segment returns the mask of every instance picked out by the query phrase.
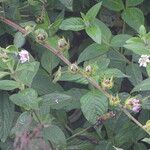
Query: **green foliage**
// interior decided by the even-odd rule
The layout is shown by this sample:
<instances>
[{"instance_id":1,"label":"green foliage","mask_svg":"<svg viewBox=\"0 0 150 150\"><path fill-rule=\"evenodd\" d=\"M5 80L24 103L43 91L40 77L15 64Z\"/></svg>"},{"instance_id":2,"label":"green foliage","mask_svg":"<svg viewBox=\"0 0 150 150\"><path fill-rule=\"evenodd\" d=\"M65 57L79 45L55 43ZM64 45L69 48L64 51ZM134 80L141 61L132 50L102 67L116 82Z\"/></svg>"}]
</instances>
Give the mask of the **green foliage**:
<instances>
[{"instance_id":1,"label":"green foliage","mask_svg":"<svg viewBox=\"0 0 150 150\"><path fill-rule=\"evenodd\" d=\"M0 89L3 90L13 90L20 87L20 84L18 82L11 80L1 80L0 83Z\"/></svg>"},{"instance_id":2,"label":"green foliage","mask_svg":"<svg viewBox=\"0 0 150 150\"><path fill-rule=\"evenodd\" d=\"M26 89L16 94L14 94L10 96L10 100L17 105L22 107L27 110L34 109L38 109L38 104L41 99L42 98L38 98L38 94L37 93L34 89L29 88L27 89Z\"/></svg>"},{"instance_id":3,"label":"green foliage","mask_svg":"<svg viewBox=\"0 0 150 150\"><path fill-rule=\"evenodd\" d=\"M140 26L144 24L144 17L143 13L140 9L133 7L132 8L128 8L124 10L122 14L122 18L127 24L133 28L133 29L138 30Z\"/></svg>"},{"instance_id":4,"label":"green foliage","mask_svg":"<svg viewBox=\"0 0 150 150\"><path fill-rule=\"evenodd\" d=\"M109 10L119 11L124 9L124 5L122 0L112 0L114 1L110 0L102 0L103 4L106 8L111 9Z\"/></svg>"},{"instance_id":5,"label":"green foliage","mask_svg":"<svg viewBox=\"0 0 150 150\"><path fill-rule=\"evenodd\" d=\"M74 17L64 20L60 26L60 29L65 30L79 31L84 29L85 26L83 20L80 18L77 17L75 18L76 17L72 18Z\"/></svg>"},{"instance_id":6,"label":"green foliage","mask_svg":"<svg viewBox=\"0 0 150 150\"><path fill-rule=\"evenodd\" d=\"M11 130L14 117L14 104L10 101L9 100L9 96L7 92L1 92L0 95L0 123L1 121L0 130L0 138L2 142L5 142L8 137L10 134L10 130Z\"/></svg>"},{"instance_id":7,"label":"green foliage","mask_svg":"<svg viewBox=\"0 0 150 150\"><path fill-rule=\"evenodd\" d=\"M52 127L44 128L42 132L43 136L46 140L50 140L57 148L65 148L66 146L66 139L64 134L61 129L57 126L50 126Z\"/></svg>"},{"instance_id":8,"label":"green foliage","mask_svg":"<svg viewBox=\"0 0 150 150\"><path fill-rule=\"evenodd\" d=\"M0 94L0 150L7 150L16 149L23 150L29 149L46 150L114 150L147 150L150 143L149 135L150 128L149 124L150 116L150 41L149 22L149 0L21 0L1 0L0 3Z\"/></svg>"},{"instance_id":9,"label":"green foliage","mask_svg":"<svg viewBox=\"0 0 150 150\"><path fill-rule=\"evenodd\" d=\"M84 115L88 121L94 124L96 123L97 119L105 113L107 112L108 107L108 103L107 99L103 94L98 91L91 91L89 92L83 96L82 96L80 101L81 103L81 108Z\"/></svg>"}]
</instances>

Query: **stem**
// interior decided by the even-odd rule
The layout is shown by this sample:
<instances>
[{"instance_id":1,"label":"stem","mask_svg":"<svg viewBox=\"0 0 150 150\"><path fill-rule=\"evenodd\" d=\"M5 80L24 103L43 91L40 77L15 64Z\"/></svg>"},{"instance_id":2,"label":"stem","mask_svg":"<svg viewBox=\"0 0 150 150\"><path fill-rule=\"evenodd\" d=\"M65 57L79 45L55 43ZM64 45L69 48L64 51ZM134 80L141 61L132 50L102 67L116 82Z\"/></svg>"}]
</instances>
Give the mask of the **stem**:
<instances>
[{"instance_id":1,"label":"stem","mask_svg":"<svg viewBox=\"0 0 150 150\"><path fill-rule=\"evenodd\" d=\"M33 112L37 119L40 124L40 126L41 124L43 128L43 124L42 123L35 110L33 110Z\"/></svg>"},{"instance_id":2,"label":"stem","mask_svg":"<svg viewBox=\"0 0 150 150\"><path fill-rule=\"evenodd\" d=\"M51 51L53 53L58 57L66 64L69 66L71 65L71 62L66 58L64 56L60 51L55 49L52 47L47 43L38 43L40 44L44 47ZM13 22L7 19L2 16L0 16L0 20L2 21L8 25L9 25L19 31L23 33L24 34L28 33L27 32L25 29ZM89 82L90 83L96 88L100 91L104 93L108 98L113 97L113 96L103 89L96 81L89 77L86 77L86 78ZM139 122L126 110L122 108L122 105L121 107L122 109L125 114L136 124L141 128L147 133L150 135L143 127L143 125ZM67 139L71 139L73 137L77 136L77 135L82 133L86 131L86 129L87 131L89 127L85 129L78 133L77 133L69 138ZM123 55L126 60L128 60L127 62L129 63L131 62ZM36 118L37 116L35 112ZM85 77L84 75L83 77ZM109 45L110 47L110 44Z\"/></svg>"},{"instance_id":3,"label":"stem","mask_svg":"<svg viewBox=\"0 0 150 150\"><path fill-rule=\"evenodd\" d=\"M122 108L121 109L128 117L129 118L136 124L141 128L149 135L150 135L150 133L144 128L142 124L135 119L126 109Z\"/></svg>"},{"instance_id":4,"label":"stem","mask_svg":"<svg viewBox=\"0 0 150 150\"><path fill-rule=\"evenodd\" d=\"M80 135L85 132L89 129L92 128L90 127L92 126L88 127L77 133L66 139L68 140L66 141L70 140L75 137L79 135Z\"/></svg>"}]
</instances>

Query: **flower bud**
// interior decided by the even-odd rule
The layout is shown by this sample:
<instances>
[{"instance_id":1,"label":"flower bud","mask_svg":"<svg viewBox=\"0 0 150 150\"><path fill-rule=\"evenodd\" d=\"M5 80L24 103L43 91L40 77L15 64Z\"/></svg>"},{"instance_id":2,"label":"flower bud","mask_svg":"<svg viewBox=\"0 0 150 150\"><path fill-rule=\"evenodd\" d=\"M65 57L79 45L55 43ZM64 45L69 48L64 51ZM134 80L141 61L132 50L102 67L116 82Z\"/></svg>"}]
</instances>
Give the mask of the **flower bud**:
<instances>
[{"instance_id":1,"label":"flower bud","mask_svg":"<svg viewBox=\"0 0 150 150\"><path fill-rule=\"evenodd\" d=\"M35 32L36 41L41 42L47 41L45 40L49 37L48 36L47 32L43 29L37 29Z\"/></svg>"},{"instance_id":2,"label":"flower bud","mask_svg":"<svg viewBox=\"0 0 150 150\"><path fill-rule=\"evenodd\" d=\"M40 24L44 23L44 19L43 16L37 16L35 22L36 20L36 23Z\"/></svg>"},{"instance_id":3,"label":"flower bud","mask_svg":"<svg viewBox=\"0 0 150 150\"><path fill-rule=\"evenodd\" d=\"M68 43L64 37L62 39L61 37L58 41L58 42L57 46L58 44L58 49L62 51L66 49L69 49L70 45L69 46L69 41Z\"/></svg>"},{"instance_id":4,"label":"flower bud","mask_svg":"<svg viewBox=\"0 0 150 150\"><path fill-rule=\"evenodd\" d=\"M78 72L79 68L76 63L74 63L69 66L69 70L71 73L75 73Z\"/></svg>"},{"instance_id":5,"label":"flower bud","mask_svg":"<svg viewBox=\"0 0 150 150\"><path fill-rule=\"evenodd\" d=\"M113 97L109 98L109 104L112 106L118 106L120 104L120 100L118 95L115 97Z\"/></svg>"},{"instance_id":6,"label":"flower bud","mask_svg":"<svg viewBox=\"0 0 150 150\"><path fill-rule=\"evenodd\" d=\"M85 67L86 76L87 75L91 75L93 70L91 66L89 65Z\"/></svg>"},{"instance_id":7,"label":"flower bud","mask_svg":"<svg viewBox=\"0 0 150 150\"><path fill-rule=\"evenodd\" d=\"M111 79L106 79L104 78L101 84L104 89L110 89L114 86L113 77L109 78Z\"/></svg>"},{"instance_id":8,"label":"flower bud","mask_svg":"<svg viewBox=\"0 0 150 150\"><path fill-rule=\"evenodd\" d=\"M34 31L35 25L27 25L25 28L25 30L27 31L27 35L28 34Z\"/></svg>"}]
</instances>

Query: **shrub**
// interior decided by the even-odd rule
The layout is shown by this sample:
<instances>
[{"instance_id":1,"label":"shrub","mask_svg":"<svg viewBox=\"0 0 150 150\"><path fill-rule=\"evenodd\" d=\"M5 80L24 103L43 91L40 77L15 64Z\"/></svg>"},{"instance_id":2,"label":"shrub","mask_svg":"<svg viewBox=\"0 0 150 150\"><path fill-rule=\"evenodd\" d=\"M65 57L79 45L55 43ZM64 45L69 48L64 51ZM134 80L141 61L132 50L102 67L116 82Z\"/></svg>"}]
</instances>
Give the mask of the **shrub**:
<instances>
[{"instance_id":1,"label":"shrub","mask_svg":"<svg viewBox=\"0 0 150 150\"><path fill-rule=\"evenodd\" d=\"M149 0L80 0L76 1L70 0L1 0L0 5L1 10L0 21L0 82L0 148L4 150L8 149L25 150L41 149L46 150L50 149L55 150L78 150L121 149L128 150L132 149L147 150L150 143L150 110L150 97L149 93L150 89L150 37L148 16L149 12Z\"/></svg>"}]
</instances>

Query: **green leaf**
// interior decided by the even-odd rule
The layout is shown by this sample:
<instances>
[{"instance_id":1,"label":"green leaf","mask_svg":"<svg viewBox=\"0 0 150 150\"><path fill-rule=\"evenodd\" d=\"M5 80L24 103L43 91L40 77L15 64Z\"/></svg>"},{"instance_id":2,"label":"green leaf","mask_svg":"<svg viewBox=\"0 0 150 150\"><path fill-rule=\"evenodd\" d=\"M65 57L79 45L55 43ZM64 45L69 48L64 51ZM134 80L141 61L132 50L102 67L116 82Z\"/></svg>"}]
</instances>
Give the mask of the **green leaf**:
<instances>
[{"instance_id":1,"label":"green leaf","mask_svg":"<svg viewBox=\"0 0 150 150\"><path fill-rule=\"evenodd\" d=\"M104 42L109 43L110 41L110 37L111 39L112 34L110 30L103 22L98 19L95 19L95 23L98 25L101 30L102 42L106 43Z\"/></svg>"},{"instance_id":2,"label":"green leaf","mask_svg":"<svg viewBox=\"0 0 150 150\"><path fill-rule=\"evenodd\" d=\"M9 72L0 71L0 79L10 74Z\"/></svg>"},{"instance_id":3,"label":"green leaf","mask_svg":"<svg viewBox=\"0 0 150 150\"><path fill-rule=\"evenodd\" d=\"M53 53L49 51L45 51L42 56L41 59L41 64L44 69L51 74L53 69L59 64L59 60L58 57L56 57Z\"/></svg>"},{"instance_id":4,"label":"green leaf","mask_svg":"<svg viewBox=\"0 0 150 150\"><path fill-rule=\"evenodd\" d=\"M88 82L84 77L83 79L82 75L78 74L73 74L67 71L65 71L61 73L61 77L60 77L59 81L69 81L82 84L88 84Z\"/></svg>"},{"instance_id":5,"label":"green leaf","mask_svg":"<svg viewBox=\"0 0 150 150\"><path fill-rule=\"evenodd\" d=\"M17 48L21 48L25 43L25 37L24 36L21 32L17 32L14 37L14 44Z\"/></svg>"},{"instance_id":6,"label":"green leaf","mask_svg":"<svg viewBox=\"0 0 150 150\"><path fill-rule=\"evenodd\" d=\"M136 85L132 91L132 92L139 91L146 91L150 90L150 78L143 80L140 84Z\"/></svg>"},{"instance_id":7,"label":"green leaf","mask_svg":"<svg viewBox=\"0 0 150 150\"><path fill-rule=\"evenodd\" d=\"M108 108L108 102L106 97L100 92L96 90L89 92L83 96L82 96L80 100L81 104L81 109L86 119L90 122L94 124L95 124L98 118L99 117L105 113L107 112Z\"/></svg>"},{"instance_id":8,"label":"green leaf","mask_svg":"<svg viewBox=\"0 0 150 150\"><path fill-rule=\"evenodd\" d=\"M127 0L126 3L127 6L134 6L138 5L144 1L145 0Z\"/></svg>"},{"instance_id":9,"label":"green leaf","mask_svg":"<svg viewBox=\"0 0 150 150\"><path fill-rule=\"evenodd\" d=\"M11 52L18 52L18 48L14 45L10 45L6 47L6 51L7 50Z\"/></svg>"},{"instance_id":10,"label":"green leaf","mask_svg":"<svg viewBox=\"0 0 150 150\"><path fill-rule=\"evenodd\" d=\"M57 126L53 125L51 125L51 126L47 128L43 128L42 134L43 134L44 139L49 140L53 143L51 144L53 144L58 148L62 148L66 147L66 139L64 134L61 129Z\"/></svg>"},{"instance_id":11,"label":"green leaf","mask_svg":"<svg viewBox=\"0 0 150 150\"><path fill-rule=\"evenodd\" d=\"M115 150L115 147L114 149L111 143L112 142L105 141L101 141L100 140L99 145L96 146L95 150Z\"/></svg>"},{"instance_id":12,"label":"green leaf","mask_svg":"<svg viewBox=\"0 0 150 150\"><path fill-rule=\"evenodd\" d=\"M50 93L57 91L62 91L62 88L59 84L55 83L56 84L52 83L52 82L50 77L48 73L47 73L41 69L40 69L36 75L35 76L32 82L32 83L31 87L37 91L39 95L49 94Z\"/></svg>"},{"instance_id":13,"label":"green leaf","mask_svg":"<svg viewBox=\"0 0 150 150\"><path fill-rule=\"evenodd\" d=\"M42 97L44 101L44 103L45 103L53 109L61 109L68 105L68 104L72 102L72 97L66 94L55 92L50 94L49 94L42 96Z\"/></svg>"},{"instance_id":14,"label":"green leaf","mask_svg":"<svg viewBox=\"0 0 150 150\"><path fill-rule=\"evenodd\" d=\"M142 102L142 108L145 109L150 110L150 97L148 96L144 98Z\"/></svg>"},{"instance_id":15,"label":"green leaf","mask_svg":"<svg viewBox=\"0 0 150 150\"><path fill-rule=\"evenodd\" d=\"M138 31L140 27L140 26L144 24L144 16L142 11L138 8L132 7L133 8L128 8L124 10L122 14L122 18L129 26Z\"/></svg>"},{"instance_id":16,"label":"green leaf","mask_svg":"<svg viewBox=\"0 0 150 150\"><path fill-rule=\"evenodd\" d=\"M99 26L95 23L96 24L93 24L88 27L85 28L87 29L85 29L87 34L93 39L96 43L101 44L101 30Z\"/></svg>"},{"instance_id":17,"label":"green leaf","mask_svg":"<svg viewBox=\"0 0 150 150\"><path fill-rule=\"evenodd\" d=\"M146 138L142 139L142 141L147 143L150 144L150 138Z\"/></svg>"},{"instance_id":18,"label":"green leaf","mask_svg":"<svg viewBox=\"0 0 150 150\"><path fill-rule=\"evenodd\" d=\"M108 51L108 46L106 46L106 45L102 43L101 45L96 43L95 43L93 44L92 44L85 49L80 55L77 62L80 63L84 61L86 61L100 56L104 54Z\"/></svg>"},{"instance_id":19,"label":"green leaf","mask_svg":"<svg viewBox=\"0 0 150 150\"><path fill-rule=\"evenodd\" d=\"M89 9L87 13L86 12L86 17L90 20L94 19L97 15L99 11L102 4L102 2L98 3Z\"/></svg>"},{"instance_id":20,"label":"green leaf","mask_svg":"<svg viewBox=\"0 0 150 150\"><path fill-rule=\"evenodd\" d=\"M103 70L98 74L102 77L107 77L105 78L115 77L120 78L129 77L123 73L118 69L114 68L109 68L105 70Z\"/></svg>"},{"instance_id":21,"label":"green leaf","mask_svg":"<svg viewBox=\"0 0 150 150\"><path fill-rule=\"evenodd\" d=\"M114 36L111 41L111 45L114 47L123 47L123 46L126 42L127 40L131 38L131 36L127 34L119 34L115 36Z\"/></svg>"},{"instance_id":22,"label":"green leaf","mask_svg":"<svg viewBox=\"0 0 150 150\"><path fill-rule=\"evenodd\" d=\"M147 73L150 78L150 64L148 64L146 68Z\"/></svg>"},{"instance_id":23,"label":"green leaf","mask_svg":"<svg viewBox=\"0 0 150 150\"><path fill-rule=\"evenodd\" d=\"M150 54L150 47L149 46L144 44L144 42L140 39L136 37L134 37L130 38L129 40L127 40L125 45L123 46L126 48L133 51L135 53L139 55L145 55L143 54L148 55Z\"/></svg>"},{"instance_id":24,"label":"green leaf","mask_svg":"<svg viewBox=\"0 0 150 150\"><path fill-rule=\"evenodd\" d=\"M20 84L18 82L11 80L0 80L0 89L3 90L13 90L20 87Z\"/></svg>"},{"instance_id":25,"label":"green leaf","mask_svg":"<svg viewBox=\"0 0 150 150\"><path fill-rule=\"evenodd\" d=\"M60 26L64 18L64 11L61 11L60 13L55 20L49 27L49 32L50 36L56 35L54 34L59 30L59 26Z\"/></svg>"},{"instance_id":26,"label":"green leaf","mask_svg":"<svg viewBox=\"0 0 150 150\"><path fill-rule=\"evenodd\" d=\"M120 11L124 9L124 5L122 0L103 0L102 3L102 5L111 10L118 11Z\"/></svg>"},{"instance_id":27,"label":"green leaf","mask_svg":"<svg viewBox=\"0 0 150 150\"><path fill-rule=\"evenodd\" d=\"M141 70L138 64L130 63L132 64L129 64L126 68L126 73L129 77L129 79L134 86L135 86L140 83L143 79L142 75Z\"/></svg>"},{"instance_id":28,"label":"green leaf","mask_svg":"<svg viewBox=\"0 0 150 150\"><path fill-rule=\"evenodd\" d=\"M34 109L38 109L39 105L38 107L39 102L41 99L42 98L38 98L38 94L37 93L34 89L30 88L26 89L16 94L14 94L10 96L10 100L17 105L21 107L22 107L27 110Z\"/></svg>"},{"instance_id":29,"label":"green leaf","mask_svg":"<svg viewBox=\"0 0 150 150\"><path fill-rule=\"evenodd\" d=\"M13 103L9 100L9 95L5 92L0 92L0 138L2 142L5 142L10 133L11 128L13 123L14 115L14 107Z\"/></svg>"},{"instance_id":30,"label":"green leaf","mask_svg":"<svg viewBox=\"0 0 150 150\"><path fill-rule=\"evenodd\" d=\"M61 31L62 30L66 30L79 31L84 29L85 27L84 23L82 19L78 17L73 17L71 18L70 18L63 20L60 26Z\"/></svg>"},{"instance_id":31,"label":"green leaf","mask_svg":"<svg viewBox=\"0 0 150 150\"><path fill-rule=\"evenodd\" d=\"M17 70L16 68L15 74L16 78L18 78L21 82L22 80L22 83L28 86L30 86L33 80L33 79L37 72L39 68L39 62L34 61L36 62L31 62L18 65Z\"/></svg>"},{"instance_id":32,"label":"green leaf","mask_svg":"<svg viewBox=\"0 0 150 150\"><path fill-rule=\"evenodd\" d=\"M70 10L74 9L72 8L73 6L73 0L59 0L64 6Z\"/></svg>"},{"instance_id":33,"label":"green leaf","mask_svg":"<svg viewBox=\"0 0 150 150\"><path fill-rule=\"evenodd\" d=\"M13 133L18 136L21 136L22 134L23 133L28 129L31 123L32 119L31 114L28 112L26 111L22 113L17 120L16 123L15 127L12 128L12 133Z\"/></svg>"},{"instance_id":34,"label":"green leaf","mask_svg":"<svg viewBox=\"0 0 150 150\"><path fill-rule=\"evenodd\" d=\"M142 143L135 143L133 149L134 150L147 150L146 146Z\"/></svg>"}]
</instances>

